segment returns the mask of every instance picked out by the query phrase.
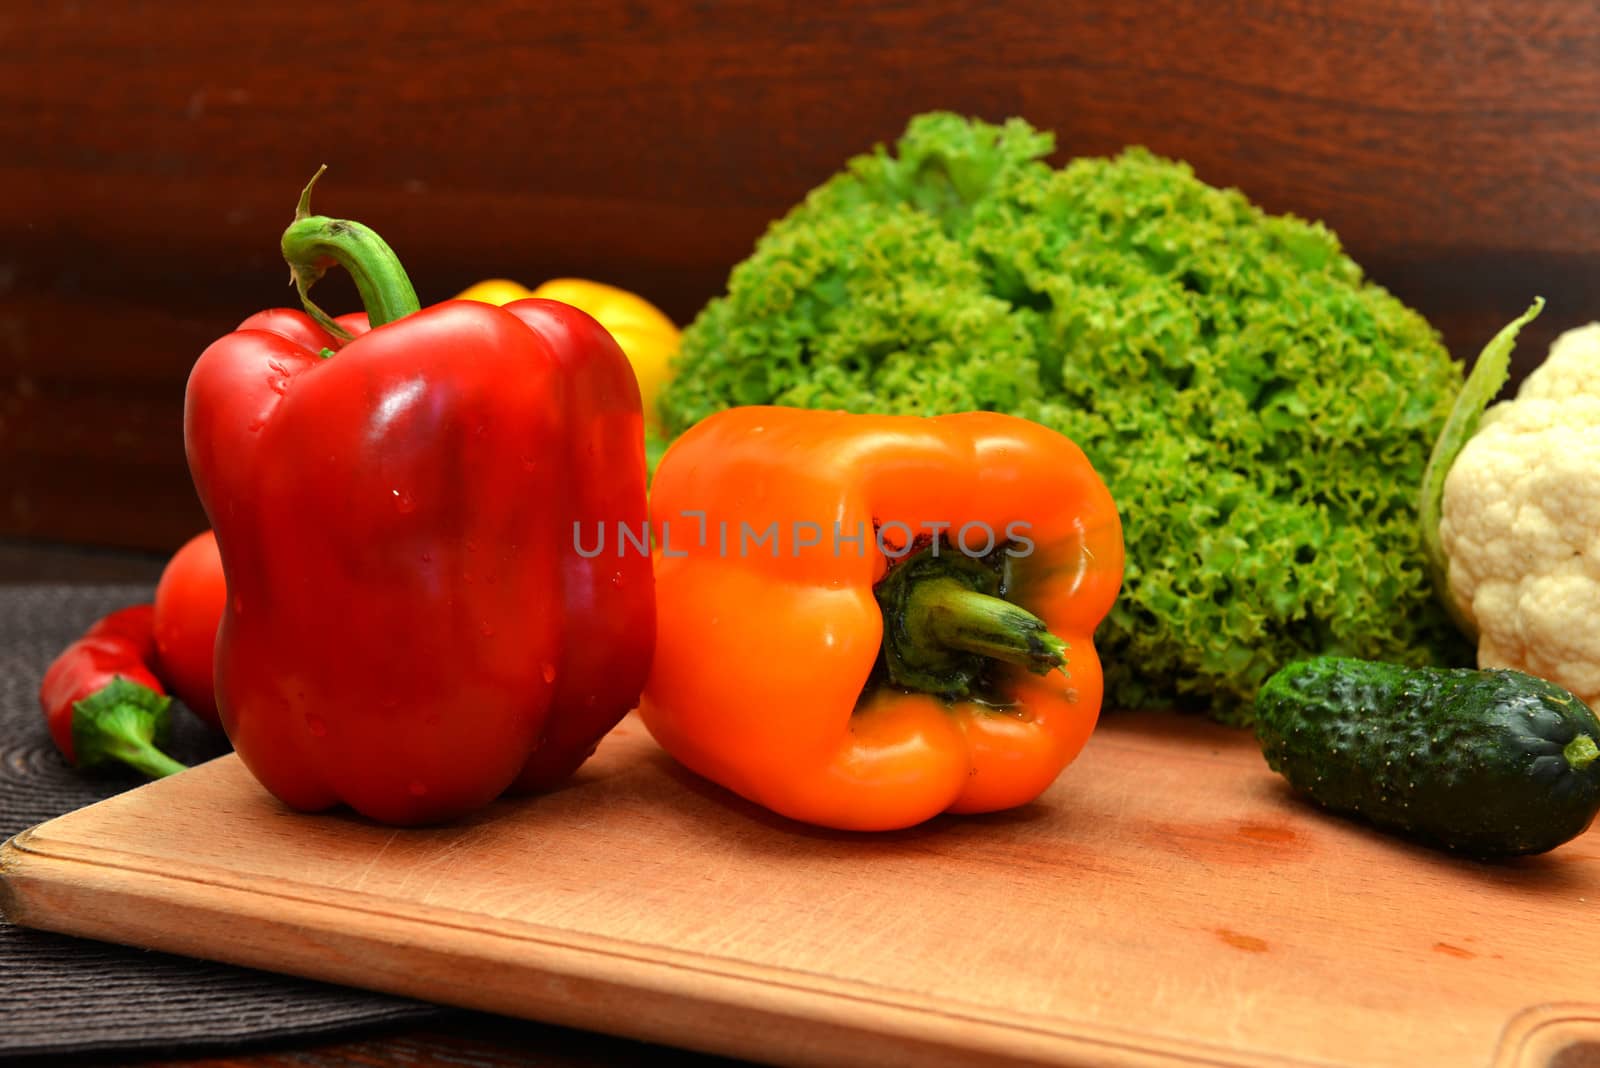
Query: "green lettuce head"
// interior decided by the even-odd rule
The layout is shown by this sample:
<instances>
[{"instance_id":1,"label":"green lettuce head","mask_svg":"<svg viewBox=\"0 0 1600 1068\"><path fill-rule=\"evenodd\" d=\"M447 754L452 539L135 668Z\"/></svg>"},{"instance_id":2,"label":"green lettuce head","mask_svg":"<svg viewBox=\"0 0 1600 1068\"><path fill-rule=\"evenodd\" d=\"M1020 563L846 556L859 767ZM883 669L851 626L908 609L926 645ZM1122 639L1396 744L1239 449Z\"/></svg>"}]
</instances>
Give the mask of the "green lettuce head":
<instances>
[{"instance_id":1,"label":"green lettuce head","mask_svg":"<svg viewBox=\"0 0 1600 1068\"><path fill-rule=\"evenodd\" d=\"M1096 639L1106 664L1108 707L1202 707L1226 721L1244 722L1258 686L1283 663L1310 654L1336 654L1414 664L1463 662L1471 655L1432 596L1418 538L1415 496L1431 448L1462 378L1429 324L1363 275L1324 226L1262 212L1237 191L1208 187L1188 167L1133 148L1114 159L1079 159L1058 170L1045 163L1054 140L1017 119L998 126L937 112L914 119L894 150L860 156L771 228L688 330L660 411L670 436L720 408L764 404L922 415L981 409L1009 412L1057 429L1081 445L1122 509L1129 558L1124 592Z\"/></svg>"}]
</instances>

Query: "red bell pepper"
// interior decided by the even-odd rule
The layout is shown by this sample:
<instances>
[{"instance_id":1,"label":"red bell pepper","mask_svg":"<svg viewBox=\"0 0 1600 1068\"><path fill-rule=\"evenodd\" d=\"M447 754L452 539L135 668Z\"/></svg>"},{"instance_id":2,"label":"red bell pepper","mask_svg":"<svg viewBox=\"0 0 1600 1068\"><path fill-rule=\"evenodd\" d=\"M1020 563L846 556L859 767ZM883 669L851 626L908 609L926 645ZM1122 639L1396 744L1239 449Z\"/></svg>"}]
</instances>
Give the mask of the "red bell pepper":
<instances>
[{"instance_id":1,"label":"red bell pepper","mask_svg":"<svg viewBox=\"0 0 1600 1068\"><path fill-rule=\"evenodd\" d=\"M95 623L51 663L41 683L40 700L53 741L70 764L86 769L120 761L152 777L161 777L185 768L158 748L168 728L171 701L149 667L156 650L152 624L152 605L142 604L113 612Z\"/></svg>"},{"instance_id":2,"label":"red bell pepper","mask_svg":"<svg viewBox=\"0 0 1600 1068\"><path fill-rule=\"evenodd\" d=\"M524 300L503 307L453 300L423 310L389 246L362 224L309 215L309 185L282 243L307 314L279 309L255 317L205 350L190 374L184 436L191 472L218 541L229 598L216 645L216 693L222 722L242 760L267 789L293 808L315 811L343 802L371 818L402 825L456 818L512 789L544 789L569 775L639 698L654 645L654 588L646 555L584 557L575 551L574 524L645 523L645 465L640 395L627 359L610 335L584 312L551 301ZM308 298L308 287L335 262L352 273L368 318L329 318Z\"/></svg>"}]
</instances>

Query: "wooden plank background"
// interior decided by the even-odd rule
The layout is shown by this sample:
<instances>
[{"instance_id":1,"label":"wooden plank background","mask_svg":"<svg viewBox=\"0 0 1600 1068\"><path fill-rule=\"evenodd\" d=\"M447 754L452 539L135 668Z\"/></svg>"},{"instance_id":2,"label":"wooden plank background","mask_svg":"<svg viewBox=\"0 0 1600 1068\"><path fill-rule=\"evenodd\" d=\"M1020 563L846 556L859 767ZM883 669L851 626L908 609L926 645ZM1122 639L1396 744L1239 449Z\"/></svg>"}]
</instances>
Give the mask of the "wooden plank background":
<instances>
[{"instance_id":1,"label":"wooden plank background","mask_svg":"<svg viewBox=\"0 0 1600 1068\"><path fill-rule=\"evenodd\" d=\"M1326 220L1370 274L1431 318L1463 359L1539 292L1552 303L1520 351L1524 369L1555 332L1600 316L1600 8L1577 0L1134 0L1113 4L1028 0L1002 5L884 0L857 3L629 2L431 4L358 0L326 5L10 1L0 12L0 535L169 550L202 525L180 446L182 391L187 370L206 344L257 308L290 301L275 245L300 187L318 163L329 163L317 208L369 222L396 245L425 301L446 298L480 276L591 275L641 291L687 322L771 221L854 154L896 136L913 113L940 107L993 119L1017 114L1057 133L1061 156L1108 153L1133 142L1191 161L1208 182L1238 186L1267 208ZM349 287L326 294L335 308L354 301Z\"/></svg>"}]
</instances>

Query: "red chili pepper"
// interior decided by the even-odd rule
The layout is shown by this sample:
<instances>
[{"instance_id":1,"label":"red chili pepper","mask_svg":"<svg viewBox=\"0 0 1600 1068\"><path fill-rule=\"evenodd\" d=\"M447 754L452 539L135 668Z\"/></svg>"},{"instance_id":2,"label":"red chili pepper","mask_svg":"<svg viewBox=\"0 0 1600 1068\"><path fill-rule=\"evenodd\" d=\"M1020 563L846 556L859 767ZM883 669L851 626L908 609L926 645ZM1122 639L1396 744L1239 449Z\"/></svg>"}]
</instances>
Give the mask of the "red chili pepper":
<instances>
[{"instance_id":1,"label":"red chili pepper","mask_svg":"<svg viewBox=\"0 0 1600 1068\"><path fill-rule=\"evenodd\" d=\"M187 541L168 562L156 587L153 623L157 666L161 676L175 694L195 715L215 727L220 725L214 692L214 651L217 632L226 601L226 586L214 535L208 530Z\"/></svg>"},{"instance_id":2,"label":"red chili pepper","mask_svg":"<svg viewBox=\"0 0 1600 1068\"><path fill-rule=\"evenodd\" d=\"M168 727L170 699L148 666L155 652L152 605L144 604L119 610L99 620L50 665L41 684L40 700L53 740L67 761L77 767L90 768L120 761L152 777L166 776L186 767L158 749Z\"/></svg>"},{"instance_id":3,"label":"red chili pepper","mask_svg":"<svg viewBox=\"0 0 1600 1068\"><path fill-rule=\"evenodd\" d=\"M513 788L542 788L568 775L634 704L643 686L654 642L654 600L649 558L642 553L585 559L574 548L574 523L622 522L641 530L646 517L642 414L637 386L623 351L594 319L568 306L534 299L500 307L454 300L421 311L407 277L383 239L359 223L309 216L309 185L282 243L308 314L279 310L260 315L206 349L189 378L184 432L191 471L218 541L229 595L217 642L215 691L223 724L243 761L267 789L292 807L315 811L341 802L385 823L413 824L454 818ZM305 291L334 262L347 268L356 281L373 326L329 319Z\"/></svg>"}]
</instances>

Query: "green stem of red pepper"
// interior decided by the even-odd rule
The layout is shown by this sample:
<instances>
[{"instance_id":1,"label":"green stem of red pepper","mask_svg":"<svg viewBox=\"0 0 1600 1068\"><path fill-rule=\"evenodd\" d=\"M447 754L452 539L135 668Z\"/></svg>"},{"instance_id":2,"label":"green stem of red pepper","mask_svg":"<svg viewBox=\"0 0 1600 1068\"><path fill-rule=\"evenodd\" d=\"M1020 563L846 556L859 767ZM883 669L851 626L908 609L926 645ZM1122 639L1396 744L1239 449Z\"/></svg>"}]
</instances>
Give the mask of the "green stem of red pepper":
<instances>
[{"instance_id":1,"label":"green stem of red pepper","mask_svg":"<svg viewBox=\"0 0 1600 1068\"><path fill-rule=\"evenodd\" d=\"M170 697L154 693L147 687L118 676L97 693L74 704L72 725L73 745L78 766L88 768L119 761L153 778L161 777L185 770L185 766L163 752L156 746L167 727Z\"/></svg>"},{"instance_id":2,"label":"green stem of red pepper","mask_svg":"<svg viewBox=\"0 0 1600 1068\"><path fill-rule=\"evenodd\" d=\"M950 546L942 544L939 554L930 545L892 567L875 591L884 617L884 661L891 681L906 688L955 697L968 697L992 660L1019 665L1039 675L1065 666L1067 643L1049 631L1043 620L1001 596L1001 574L986 564L959 554Z\"/></svg>"},{"instance_id":3,"label":"green stem of red pepper","mask_svg":"<svg viewBox=\"0 0 1600 1068\"><path fill-rule=\"evenodd\" d=\"M331 335L349 340L352 335L310 299L309 290L331 265L343 266L355 282L371 325L375 329L419 310L419 300L395 253L379 235L359 222L311 215L309 206L312 189L325 170L325 165L314 175L301 194L294 221L284 232L281 246L306 313Z\"/></svg>"}]
</instances>

